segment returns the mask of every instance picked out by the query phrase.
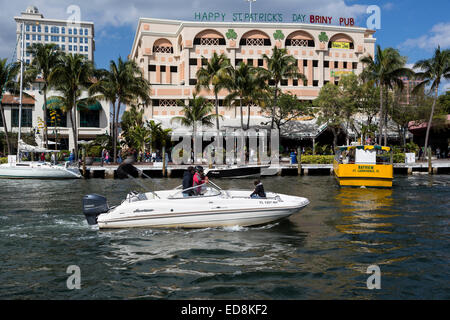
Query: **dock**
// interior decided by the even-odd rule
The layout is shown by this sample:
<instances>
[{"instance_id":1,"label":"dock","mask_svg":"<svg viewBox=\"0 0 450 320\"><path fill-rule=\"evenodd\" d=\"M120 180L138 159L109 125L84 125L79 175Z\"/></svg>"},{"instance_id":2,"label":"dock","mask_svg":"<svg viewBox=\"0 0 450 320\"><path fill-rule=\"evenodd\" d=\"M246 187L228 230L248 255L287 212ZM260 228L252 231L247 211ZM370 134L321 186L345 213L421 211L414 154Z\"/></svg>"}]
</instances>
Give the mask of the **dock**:
<instances>
[{"instance_id":1,"label":"dock","mask_svg":"<svg viewBox=\"0 0 450 320\"><path fill-rule=\"evenodd\" d=\"M407 164L405 163L394 163L394 174L398 175L425 174L450 174L450 159L439 159L433 160L430 167L428 162L419 162ZM304 175L333 175L333 164L301 164L300 166L297 164L282 163L270 169L267 175L289 176ZM161 178L165 177L174 178L181 178L184 172L189 165L177 165L169 164L166 168L164 176L162 166L151 163L132 164L139 169L139 177ZM94 165L87 166L83 176L88 179L95 178L108 178L113 179L117 178L116 170L117 171L118 165ZM203 164L204 169L208 167L208 165Z\"/></svg>"}]
</instances>

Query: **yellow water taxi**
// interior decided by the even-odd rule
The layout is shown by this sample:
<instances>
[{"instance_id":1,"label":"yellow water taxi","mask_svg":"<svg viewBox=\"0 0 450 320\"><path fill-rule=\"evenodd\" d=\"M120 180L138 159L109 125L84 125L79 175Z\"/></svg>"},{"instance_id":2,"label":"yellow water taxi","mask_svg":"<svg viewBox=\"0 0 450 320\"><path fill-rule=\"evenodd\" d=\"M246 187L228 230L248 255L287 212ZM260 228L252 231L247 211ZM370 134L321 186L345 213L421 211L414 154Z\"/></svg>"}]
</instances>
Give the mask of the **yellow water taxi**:
<instances>
[{"instance_id":1,"label":"yellow water taxi","mask_svg":"<svg viewBox=\"0 0 450 320\"><path fill-rule=\"evenodd\" d=\"M393 155L390 147L374 145L353 145L349 146L343 146L337 148L334 160L334 174L340 186L361 187L361 186L370 187L383 187L388 188L392 187L393 175Z\"/></svg>"}]
</instances>

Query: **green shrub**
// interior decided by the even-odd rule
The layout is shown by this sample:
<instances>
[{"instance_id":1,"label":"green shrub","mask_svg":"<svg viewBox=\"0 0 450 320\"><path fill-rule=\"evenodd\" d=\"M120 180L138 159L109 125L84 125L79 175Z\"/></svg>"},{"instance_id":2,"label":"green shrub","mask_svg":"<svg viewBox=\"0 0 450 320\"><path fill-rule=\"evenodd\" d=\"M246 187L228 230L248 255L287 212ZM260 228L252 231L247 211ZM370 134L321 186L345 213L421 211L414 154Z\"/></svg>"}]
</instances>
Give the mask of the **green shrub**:
<instances>
[{"instance_id":1,"label":"green shrub","mask_svg":"<svg viewBox=\"0 0 450 320\"><path fill-rule=\"evenodd\" d=\"M0 159L0 164L4 164L8 162L8 158L7 157L3 157L1 158Z\"/></svg>"},{"instance_id":2,"label":"green shrub","mask_svg":"<svg viewBox=\"0 0 450 320\"><path fill-rule=\"evenodd\" d=\"M302 155L301 160L302 163L307 164L332 164L334 159L334 156L332 155Z\"/></svg>"},{"instance_id":3,"label":"green shrub","mask_svg":"<svg viewBox=\"0 0 450 320\"><path fill-rule=\"evenodd\" d=\"M396 163L405 163L405 154L403 153L394 153L393 156L393 162Z\"/></svg>"}]
</instances>

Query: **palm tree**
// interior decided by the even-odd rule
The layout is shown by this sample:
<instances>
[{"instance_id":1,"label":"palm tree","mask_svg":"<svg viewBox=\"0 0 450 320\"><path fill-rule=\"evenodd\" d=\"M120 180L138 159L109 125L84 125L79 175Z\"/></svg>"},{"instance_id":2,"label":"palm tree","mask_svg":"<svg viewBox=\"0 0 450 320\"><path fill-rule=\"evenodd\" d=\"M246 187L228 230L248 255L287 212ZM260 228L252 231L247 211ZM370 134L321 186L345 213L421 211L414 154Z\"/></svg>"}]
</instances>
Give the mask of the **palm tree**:
<instances>
[{"instance_id":1,"label":"palm tree","mask_svg":"<svg viewBox=\"0 0 450 320\"><path fill-rule=\"evenodd\" d=\"M4 129L6 142L9 155L12 151L9 139L8 129L6 121L2 102L3 98L3 93L7 90L12 89L15 85L15 79L19 70L19 65L16 63L7 63L7 59L0 59L0 86L1 90L0 99L0 116L2 117L2 121Z\"/></svg>"},{"instance_id":2,"label":"palm tree","mask_svg":"<svg viewBox=\"0 0 450 320\"><path fill-rule=\"evenodd\" d=\"M416 62L413 69L420 69L420 72L416 73L416 77L423 81L414 88L413 92L416 92L422 89L427 85L431 84L430 91L431 93L434 89L434 98L426 132L425 143L425 151L427 150L430 130L435 109L436 102L438 98L438 93L440 84L443 79L450 80L450 51L449 49L441 51L439 45L432 58Z\"/></svg>"},{"instance_id":3,"label":"palm tree","mask_svg":"<svg viewBox=\"0 0 450 320\"><path fill-rule=\"evenodd\" d=\"M369 80L374 80L380 89L380 110L379 115L380 119L379 124L379 143L382 144L383 129L387 130L387 126L385 122L385 112L383 102L383 97L384 89L392 89L394 84L403 90L403 83L400 77L405 76L410 76L413 74L412 70L405 68L406 58L401 56L400 55L398 50L390 48L381 49L380 45L377 45L375 59L371 56L363 56L360 60L366 67L363 72L363 78ZM384 145L387 145L387 131L384 131Z\"/></svg>"},{"instance_id":4,"label":"palm tree","mask_svg":"<svg viewBox=\"0 0 450 320\"><path fill-rule=\"evenodd\" d=\"M250 102L257 96L258 90L265 84L261 77L258 78L257 69L242 62L241 61L236 69L231 66L227 67L227 75L225 78L224 83L226 87L230 92L225 99L226 102L234 100L235 105L238 99L239 101L241 120L241 128L244 129L243 116L243 102L247 103L248 109L247 129L249 128L250 120Z\"/></svg>"},{"instance_id":5,"label":"palm tree","mask_svg":"<svg viewBox=\"0 0 450 320\"><path fill-rule=\"evenodd\" d=\"M33 58L31 65L28 71L35 76L40 75L43 82L43 87L42 89L44 97L44 140L47 149L48 147L48 140L47 117L47 92L50 86L49 78L51 73L55 67L58 61L58 57L62 54L58 47L54 44L50 44L34 43L31 47L29 51Z\"/></svg>"},{"instance_id":6,"label":"palm tree","mask_svg":"<svg viewBox=\"0 0 450 320\"><path fill-rule=\"evenodd\" d=\"M113 141L116 141L118 136L118 128L120 111L122 104L130 104L140 99L146 105L150 103L150 84L147 80L143 78L142 72L134 60L123 61L120 56L116 62L111 59L109 70L102 70L97 73L98 77L98 81L94 83L90 89L90 94L100 93L104 99L110 102L113 107ZM117 156L116 142L114 144L114 162L116 162Z\"/></svg>"},{"instance_id":7,"label":"palm tree","mask_svg":"<svg viewBox=\"0 0 450 320\"><path fill-rule=\"evenodd\" d=\"M263 58L267 64L267 69L261 68L259 69L262 77L267 81L272 80L274 85L271 128L274 129L274 123L275 113L278 101L279 87L282 79L287 79L296 78L306 82L306 77L298 71L297 61L293 56L287 54L287 49L283 48L279 49L276 45L273 49L272 55L270 57L263 53Z\"/></svg>"},{"instance_id":8,"label":"palm tree","mask_svg":"<svg viewBox=\"0 0 450 320\"><path fill-rule=\"evenodd\" d=\"M93 102L93 98L81 98L82 90L87 90L92 84L92 78L94 74L94 65L82 55L78 54L60 55L59 56L55 67L49 77L50 83L54 83L55 89L60 92L61 96L51 97L52 101L54 99L60 102L64 107L65 111L69 114L72 126L72 131L74 139L75 153L75 159L78 158L77 110L77 106L81 104L85 105Z\"/></svg>"},{"instance_id":9,"label":"palm tree","mask_svg":"<svg viewBox=\"0 0 450 320\"><path fill-rule=\"evenodd\" d=\"M213 91L215 98L215 112L217 116L216 121L217 132L219 132L219 114L218 107L219 105L218 94L220 90L225 88L224 77L226 72L226 68L229 64L229 60L225 54L218 55L215 51L210 61L206 62L205 66L198 70L196 75L197 81L196 90L199 91L202 87L209 90L211 85L213 87ZM203 56L202 61L206 60Z\"/></svg>"},{"instance_id":10,"label":"palm tree","mask_svg":"<svg viewBox=\"0 0 450 320\"><path fill-rule=\"evenodd\" d=\"M189 99L189 103L187 106L183 101L179 101L178 104L183 107L183 116L172 117L171 122L178 122L187 127L192 127L192 137L194 141L194 150L196 150L196 145L195 147L197 132L197 126L199 123L203 126L208 127L214 126L214 119L221 116L217 114L210 113L213 111L213 105L206 99L202 97L198 97L194 94L192 99Z\"/></svg>"},{"instance_id":11,"label":"palm tree","mask_svg":"<svg viewBox=\"0 0 450 320\"><path fill-rule=\"evenodd\" d=\"M171 122L178 122L187 127L192 127L193 131L193 137L195 137L197 133L197 125L199 122L202 126L211 127L213 126L213 122L215 118L220 117L220 115L216 114L212 114L213 107L211 103L206 99L202 97L198 97L194 94L192 99L189 99L189 104L187 105L182 101L178 101L179 105L183 107L182 111L185 115L181 116L172 117Z\"/></svg>"}]
</instances>

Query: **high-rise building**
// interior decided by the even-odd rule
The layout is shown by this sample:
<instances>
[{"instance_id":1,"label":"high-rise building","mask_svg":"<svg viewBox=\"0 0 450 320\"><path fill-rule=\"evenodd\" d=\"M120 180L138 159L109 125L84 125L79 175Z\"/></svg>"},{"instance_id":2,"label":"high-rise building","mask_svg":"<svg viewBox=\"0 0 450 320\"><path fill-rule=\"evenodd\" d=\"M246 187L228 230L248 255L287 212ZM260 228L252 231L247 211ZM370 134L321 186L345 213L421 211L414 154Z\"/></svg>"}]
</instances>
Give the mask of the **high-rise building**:
<instances>
[{"instance_id":1,"label":"high-rise building","mask_svg":"<svg viewBox=\"0 0 450 320\"><path fill-rule=\"evenodd\" d=\"M34 6L29 6L26 11L21 13L21 16L14 17L17 25L17 40L21 34L22 22L25 28L24 38L25 48L24 59L26 63L30 63L32 59L30 52L26 50L34 43L55 43L64 53L80 54L85 55L87 59L94 61L95 42L94 39L94 24L93 22L65 20L51 19L46 19L42 13ZM20 59L21 51L20 41L17 41L17 58Z\"/></svg>"}]
</instances>

